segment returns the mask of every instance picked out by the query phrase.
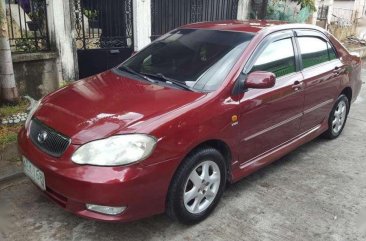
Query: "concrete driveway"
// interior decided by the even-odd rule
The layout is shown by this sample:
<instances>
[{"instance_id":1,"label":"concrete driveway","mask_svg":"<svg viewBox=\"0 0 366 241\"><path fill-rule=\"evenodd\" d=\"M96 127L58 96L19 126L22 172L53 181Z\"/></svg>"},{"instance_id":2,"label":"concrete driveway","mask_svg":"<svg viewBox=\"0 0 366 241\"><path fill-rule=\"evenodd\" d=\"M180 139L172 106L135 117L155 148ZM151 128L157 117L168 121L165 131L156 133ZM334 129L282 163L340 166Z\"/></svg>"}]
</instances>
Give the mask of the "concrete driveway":
<instances>
[{"instance_id":1,"label":"concrete driveway","mask_svg":"<svg viewBox=\"0 0 366 241\"><path fill-rule=\"evenodd\" d=\"M215 212L203 222L194 226L185 226L171 221L164 214L132 223L103 223L80 218L66 212L45 198L28 179L24 177L8 182L0 184L0 240L75 240L79 241L88 240L204 240L282 240L366 240L366 88L364 84L361 95L353 105L344 132L338 139L330 141L319 138L305 145L269 166L233 185L229 186ZM366 80L366 70L363 75Z\"/></svg>"}]
</instances>

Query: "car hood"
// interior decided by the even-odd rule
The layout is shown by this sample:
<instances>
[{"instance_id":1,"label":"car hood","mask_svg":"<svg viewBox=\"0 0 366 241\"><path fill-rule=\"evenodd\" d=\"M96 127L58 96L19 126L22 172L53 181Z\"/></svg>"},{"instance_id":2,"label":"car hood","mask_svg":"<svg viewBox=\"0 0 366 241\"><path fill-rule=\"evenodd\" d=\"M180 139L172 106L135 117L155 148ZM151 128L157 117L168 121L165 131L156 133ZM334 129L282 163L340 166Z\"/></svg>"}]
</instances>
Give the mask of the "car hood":
<instances>
[{"instance_id":1,"label":"car hood","mask_svg":"<svg viewBox=\"0 0 366 241\"><path fill-rule=\"evenodd\" d=\"M83 144L90 141L107 137L119 133L132 133L136 131L134 126L138 124L141 125L145 121L151 118L155 119L168 112L193 102L205 94L161 86L119 75L112 71L108 71L74 83L47 96L43 100L41 105L34 116L46 125L71 138L72 144Z\"/></svg>"}]
</instances>

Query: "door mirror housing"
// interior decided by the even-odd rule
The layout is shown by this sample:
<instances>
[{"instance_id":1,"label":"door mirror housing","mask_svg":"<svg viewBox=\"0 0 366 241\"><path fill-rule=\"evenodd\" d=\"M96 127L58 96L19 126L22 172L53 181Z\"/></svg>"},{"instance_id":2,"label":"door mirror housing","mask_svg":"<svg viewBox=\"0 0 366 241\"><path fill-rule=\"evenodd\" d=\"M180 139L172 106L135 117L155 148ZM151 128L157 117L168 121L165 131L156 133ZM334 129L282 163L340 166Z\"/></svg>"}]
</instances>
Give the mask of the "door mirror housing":
<instances>
[{"instance_id":1,"label":"door mirror housing","mask_svg":"<svg viewBox=\"0 0 366 241\"><path fill-rule=\"evenodd\" d=\"M276 82L276 77L274 73L262 71L257 71L250 73L247 77L245 83L245 87L247 88L262 89L266 88L270 88L274 86Z\"/></svg>"}]
</instances>

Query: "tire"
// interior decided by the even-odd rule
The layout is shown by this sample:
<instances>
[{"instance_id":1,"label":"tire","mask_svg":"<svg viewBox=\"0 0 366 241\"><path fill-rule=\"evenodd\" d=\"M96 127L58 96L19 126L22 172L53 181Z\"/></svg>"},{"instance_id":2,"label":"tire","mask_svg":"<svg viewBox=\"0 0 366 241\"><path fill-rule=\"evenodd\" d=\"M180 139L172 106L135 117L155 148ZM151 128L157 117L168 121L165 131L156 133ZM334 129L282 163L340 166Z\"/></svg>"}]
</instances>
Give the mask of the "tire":
<instances>
[{"instance_id":1,"label":"tire","mask_svg":"<svg viewBox=\"0 0 366 241\"><path fill-rule=\"evenodd\" d=\"M171 218L185 224L192 224L197 223L205 219L214 209L218 203L223 193L226 183L227 172L225 159L219 151L211 147L205 147L197 149L187 156L179 167L174 176L170 186L167 198L167 208L166 213Z\"/></svg>"},{"instance_id":2,"label":"tire","mask_svg":"<svg viewBox=\"0 0 366 241\"><path fill-rule=\"evenodd\" d=\"M338 137L341 134L346 123L350 107L350 103L347 97L343 94L341 94L338 98L333 107L328 119L328 126L329 126L328 130L323 133L323 137L327 138L328 139L334 139Z\"/></svg>"}]
</instances>

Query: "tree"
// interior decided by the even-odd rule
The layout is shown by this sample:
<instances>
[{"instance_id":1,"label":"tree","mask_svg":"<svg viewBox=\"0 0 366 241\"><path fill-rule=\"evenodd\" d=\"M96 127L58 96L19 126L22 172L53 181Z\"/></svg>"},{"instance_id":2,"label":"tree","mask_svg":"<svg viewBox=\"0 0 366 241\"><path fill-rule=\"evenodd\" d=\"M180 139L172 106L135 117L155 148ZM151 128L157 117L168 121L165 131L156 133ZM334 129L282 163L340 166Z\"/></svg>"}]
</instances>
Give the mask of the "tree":
<instances>
[{"instance_id":1,"label":"tree","mask_svg":"<svg viewBox=\"0 0 366 241\"><path fill-rule=\"evenodd\" d=\"M291 0L298 3L301 7L301 9L308 7L311 10L309 11L315 12L317 10L315 6L315 1L313 0Z\"/></svg>"},{"instance_id":2,"label":"tree","mask_svg":"<svg viewBox=\"0 0 366 241\"><path fill-rule=\"evenodd\" d=\"M5 4L4 5L5 0L0 0L0 97L1 103L5 102L10 103L16 103L19 98L18 91L16 85L13 66L10 47L8 35Z\"/></svg>"}]
</instances>

